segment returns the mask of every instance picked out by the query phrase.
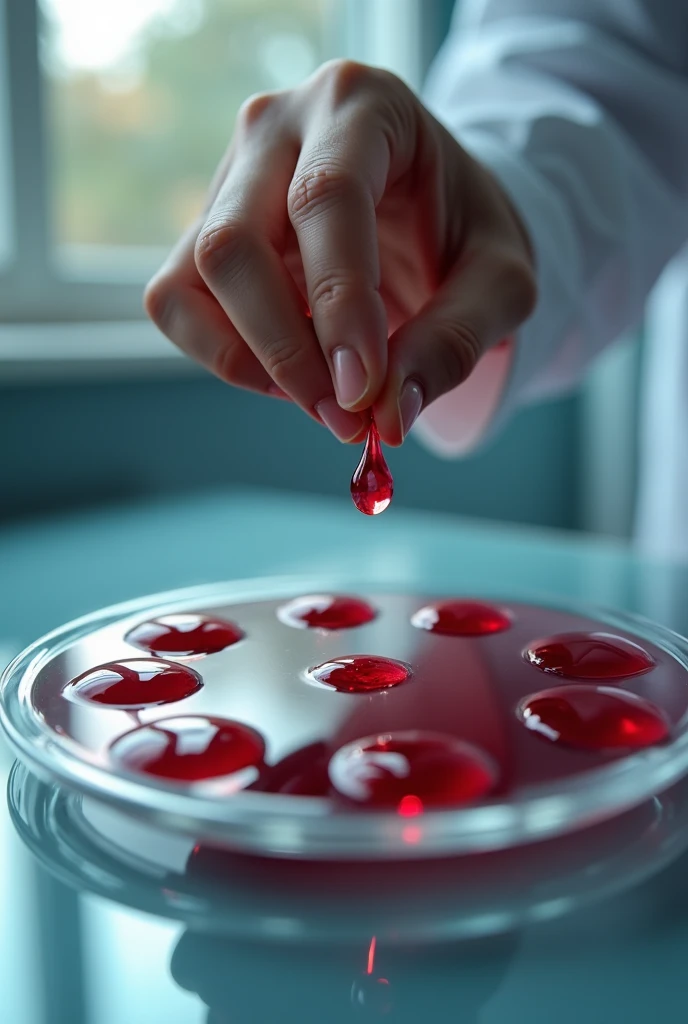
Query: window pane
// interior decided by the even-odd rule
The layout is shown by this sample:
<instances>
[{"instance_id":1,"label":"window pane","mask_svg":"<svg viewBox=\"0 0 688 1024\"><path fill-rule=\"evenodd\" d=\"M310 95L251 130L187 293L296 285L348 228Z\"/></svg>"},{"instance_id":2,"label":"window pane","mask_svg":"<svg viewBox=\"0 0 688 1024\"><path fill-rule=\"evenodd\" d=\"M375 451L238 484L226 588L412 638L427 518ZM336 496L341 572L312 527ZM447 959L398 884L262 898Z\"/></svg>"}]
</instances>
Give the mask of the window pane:
<instances>
[{"instance_id":1,"label":"window pane","mask_svg":"<svg viewBox=\"0 0 688 1024\"><path fill-rule=\"evenodd\" d=\"M51 0L41 0L44 22L42 60L47 83L55 241L60 245L99 246L165 246L174 241L202 207L208 182L227 144L238 107L250 93L289 86L307 76L328 55L328 26L337 0Z\"/></svg>"}]
</instances>

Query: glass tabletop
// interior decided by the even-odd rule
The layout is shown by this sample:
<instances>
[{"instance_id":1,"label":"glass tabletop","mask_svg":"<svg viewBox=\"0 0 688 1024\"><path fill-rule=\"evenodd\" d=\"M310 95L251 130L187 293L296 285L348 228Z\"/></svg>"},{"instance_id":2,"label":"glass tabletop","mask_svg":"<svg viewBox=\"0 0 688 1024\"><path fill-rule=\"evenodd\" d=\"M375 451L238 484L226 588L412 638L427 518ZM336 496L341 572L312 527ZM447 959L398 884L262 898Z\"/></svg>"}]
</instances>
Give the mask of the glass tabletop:
<instances>
[{"instance_id":1,"label":"glass tabletop","mask_svg":"<svg viewBox=\"0 0 688 1024\"><path fill-rule=\"evenodd\" d=\"M398 900L413 906L412 924L397 933L372 910L358 932L314 940L293 908L319 888L306 871L287 880L289 902L262 900L262 931L251 927L249 902L240 927L224 928L219 908L228 864L215 863L206 892L215 912L190 914L190 894L150 867L146 876L125 866L119 876L107 852L88 864L84 882L64 868L78 846L69 816L62 816L59 844L46 844L36 857L19 837L4 803L0 812L0 983L2 1018L15 1024L201 1024L238 1024L430 1020L488 1024L683 1021L685 1010L685 961L688 950L688 856L682 853L687 801L682 792L659 808L649 804L637 829L596 838L595 856L575 858L576 886L567 889L564 868L521 895L521 907L537 907L507 931L487 912L473 937L437 939L423 925L426 868L400 880ZM152 592L217 580L287 573L334 572L360 564L362 577L372 572L411 586L420 573L464 593L479 585L558 597L642 614L679 631L688 632L688 574L684 568L641 563L623 545L519 528L510 529L393 510L373 523L358 516L348 503L239 491L141 507L127 506L0 530L0 658L3 662L44 631L101 606ZM472 899L495 911L494 891L478 871ZM0 742L0 776L6 785L13 758ZM631 840L643 833L642 871L630 853ZM620 856L618 886L597 883L614 875L612 854ZM445 864L430 871L450 884L453 871ZM442 908L436 885L427 913ZM327 920L329 895L318 909Z\"/></svg>"}]
</instances>

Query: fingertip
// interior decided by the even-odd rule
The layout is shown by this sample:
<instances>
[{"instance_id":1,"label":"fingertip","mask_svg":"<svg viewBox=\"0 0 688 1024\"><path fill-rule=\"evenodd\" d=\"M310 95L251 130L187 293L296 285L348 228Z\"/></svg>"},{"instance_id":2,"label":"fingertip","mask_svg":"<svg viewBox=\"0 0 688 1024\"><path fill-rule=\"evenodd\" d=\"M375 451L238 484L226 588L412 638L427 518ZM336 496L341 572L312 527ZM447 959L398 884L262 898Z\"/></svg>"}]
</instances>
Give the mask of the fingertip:
<instances>
[{"instance_id":1,"label":"fingertip","mask_svg":"<svg viewBox=\"0 0 688 1024\"><path fill-rule=\"evenodd\" d=\"M316 300L313 308L314 326L318 340L327 359L335 392L340 406L352 412L363 413L376 401L384 385L387 372L388 334L386 310L376 289L344 287L337 288L333 286L326 299L323 293Z\"/></svg>"},{"instance_id":2,"label":"fingertip","mask_svg":"<svg viewBox=\"0 0 688 1024\"><path fill-rule=\"evenodd\" d=\"M373 414L380 438L383 443L391 447L398 447L402 445L404 439L396 396L388 388L385 393L373 408Z\"/></svg>"},{"instance_id":3,"label":"fingertip","mask_svg":"<svg viewBox=\"0 0 688 1024\"><path fill-rule=\"evenodd\" d=\"M401 386L395 382L388 386L381 402L375 406L374 414L381 440L391 447L401 446L424 407L424 388L415 377L402 378Z\"/></svg>"},{"instance_id":4,"label":"fingertip","mask_svg":"<svg viewBox=\"0 0 688 1024\"><path fill-rule=\"evenodd\" d=\"M402 434L404 438L408 435L411 429L421 412L424 404L424 393L423 388L417 380L411 377L406 379L399 392L398 405L398 410L401 423Z\"/></svg>"},{"instance_id":5,"label":"fingertip","mask_svg":"<svg viewBox=\"0 0 688 1024\"><path fill-rule=\"evenodd\" d=\"M369 375L359 354L354 347L338 346L332 354L333 381L338 402L342 408L353 411L364 402L369 388Z\"/></svg>"},{"instance_id":6,"label":"fingertip","mask_svg":"<svg viewBox=\"0 0 688 1024\"><path fill-rule=\"evenodd\" d=\"M365 431L365 424L363 418L358 414L342 409L334 396L328 396L315 405L314 410L320 420L341 443L356 443Z\"/></svg>"}]
</instances>

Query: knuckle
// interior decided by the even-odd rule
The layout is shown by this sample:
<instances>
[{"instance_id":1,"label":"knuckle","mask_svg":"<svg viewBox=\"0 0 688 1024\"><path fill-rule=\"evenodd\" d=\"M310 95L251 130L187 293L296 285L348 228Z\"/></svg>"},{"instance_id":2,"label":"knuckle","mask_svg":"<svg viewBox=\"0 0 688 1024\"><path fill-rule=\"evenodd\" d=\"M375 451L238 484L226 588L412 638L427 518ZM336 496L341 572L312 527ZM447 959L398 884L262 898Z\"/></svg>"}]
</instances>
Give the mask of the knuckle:
<instances>
[{"instance_id":1,"label":"knuckle","mask_svg":"<svg viewBox=\"0 0 688 1024\"><path fill-rule=\"evenodd\" d=\"M145 310L149 318L160 330L165 331L171 321L174 289L168 276L160 274L151 280L145 288L143 300Z\"/></svg>"},{"instance_id":2,"label":"knuckle","mask_svg":"<svg viewBox=\"0 0 688 1024\"><path fill-rule=\"evenodd\" d=\"M285 390L287 390L296 377L301 357L301 353L293 336L285 336L271 340L264 350L263 361L264 366L274 382Z\"/></svg>"},{"instance_id":3,"label":"knuckle","mask_svg":"<svg viewBox=\"0 0 688 1024\"><path fill-rule=\"evenodd\" d=\"M475 367L482 352L482 346L475 332L466 324L443 321L435 324L434 334L435 340L435 355L442 378L450 386L456 386L467 378Z\"/></svg>"},{"instance_id":4,"label":"knuckle","mask_svg":"<svg viewBox=\"0 0 688 1024\"><path fill-rule=\"evenodd\" d=\"M330 276L316 281L311 290L310 301L312 306L318 306L322 308L330 308L345 304L351 299L354 283L351 279L343 277L334 277Z\"/></svg>"},{"instance_id":5,"label":"knuckle","mask_svg":"<svg viewBox=\"0 0 688 1024\"><path fill-rule=\"evenodd\" d=\"M251 130L258 122L262 120L267 111L271 109L275 103L276 97L274 93L267 92L255 94L247 98L241 105L237 114L237 123L238 127L245 131Z\"/></svg>"},{"instance_id":6,"label":"knuckle","mask_svg":"<svg viewBox=\"0 0 688 1024\"><path fill-rule=\"evenodd\" d=\"M288 210L291 221L297 221L310 215L315 211L339 202L358 191L359 187L355 179L350 173L332 166L324 165L301 170L294 179L290 187L288 197Z\"/></svg>"},{"instance_id":7,"label":"knuckle","mask_svg":"<svg viewBox=\"0 0 688 1024\"><path fill-rule=\"evenodd\" d=\"M337 58L323 65L322 72L331 85L333 96L336 102L342 102L370 81L374 73L373 69L362 63L346 58Z\"/></svg>"},{"instance_id":8,"label":"knuckle","mask_svg":"<svg viewBox=\"0 0 688 1024\"><path fill-rule=\"evenodd\" d=\"M227 221L220 224L209 223L201 230L196 243L194 256L197 269L203 278L212 278L217 276L219 269L230 270L245 259L250 243L250 235L241 223L234 221Z\"/></svg>"},{"instance_id":9,"label":"knuckle","mask_svg":"<svg viewBox=\"0 0 688 1024\"><path fill-rule=\"evenodd\" d=\"M324 98L329 107L341 107L354 97L364 94L372 104L368 103L369 110L378 107L385 109L390 99L413 95L411 91L399 77L386 69L370 66L345 58L338 58L323 65L314 81L319 96Z\"/></svg>"}]
</instances>

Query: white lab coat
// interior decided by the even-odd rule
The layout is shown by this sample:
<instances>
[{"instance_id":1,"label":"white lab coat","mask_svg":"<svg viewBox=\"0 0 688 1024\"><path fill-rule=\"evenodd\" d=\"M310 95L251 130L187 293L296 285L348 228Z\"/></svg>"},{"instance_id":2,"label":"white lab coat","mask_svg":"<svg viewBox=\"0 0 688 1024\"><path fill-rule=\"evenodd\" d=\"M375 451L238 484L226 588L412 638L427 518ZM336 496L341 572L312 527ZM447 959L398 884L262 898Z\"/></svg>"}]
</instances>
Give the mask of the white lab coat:
<instances>
[{"instance_id":1,"label":"white lab coat","mask_svg":"<svg viewBox=\"0 0 688 1024\"><path fill-rule=\"evenodd\" d=\"M642 319L646 301L661 274L648 314L648 361L643 376L641 464L637 522L638 544L653 555L688 556L688 0L460 0L449 37L430 74L424 100L470 152L495 172L529 227L536 255L540 296L535 314L519 332L512 350L501 348L486 355L469 381L431 406L417 425L420 437L441 454L458 455L500 427L518 406L576 384L597 353Z\"/></svg>"}]
</instances>

